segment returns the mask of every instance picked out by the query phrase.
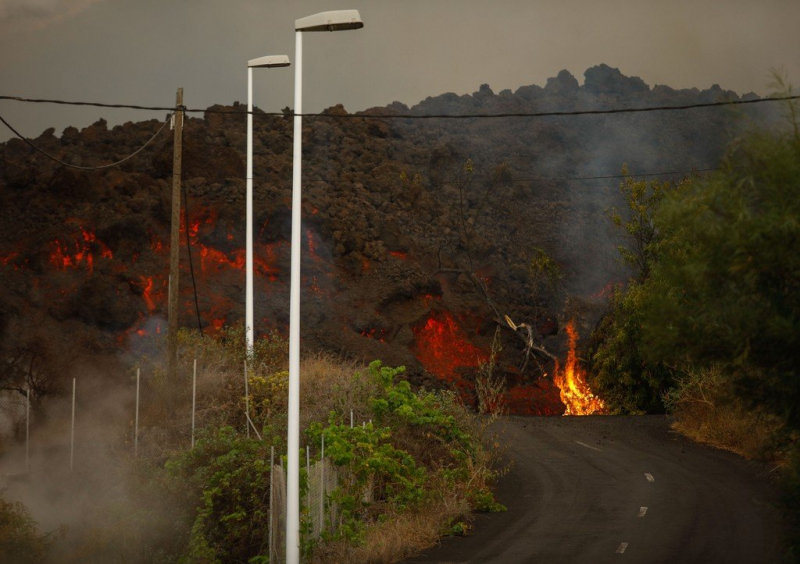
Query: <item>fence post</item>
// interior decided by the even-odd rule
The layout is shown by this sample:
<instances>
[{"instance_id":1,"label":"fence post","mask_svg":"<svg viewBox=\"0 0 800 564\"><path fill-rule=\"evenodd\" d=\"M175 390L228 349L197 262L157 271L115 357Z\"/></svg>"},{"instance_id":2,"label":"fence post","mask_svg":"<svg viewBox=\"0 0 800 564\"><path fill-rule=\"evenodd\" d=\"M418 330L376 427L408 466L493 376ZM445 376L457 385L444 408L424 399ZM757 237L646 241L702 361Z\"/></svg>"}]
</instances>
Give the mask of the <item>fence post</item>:
<instances>
[{"instance_id":1,"label":"fence post","mask_svg":"<svg viewBox=\"0 0 800 564\"><path fill-rule=\"evenodd\" d=\"M270 476L269 499L269 533L268 537L269 553L269 558L272 559L273 551L273 516L274 510L273 505L274 495L273 497L274 477L273 469L274 467L274 457L275 449L273 445L271 448L270 465Z\"/></svg>"},{"instance_id":2,"label":"fence post","mask_svg":"<svg viewBox=\"0 0 800 564\"><path fill-rule=\"evenodd\" d=\"M26 463L26 473L30 473L29 452L29 441L30 419L30 388L28 388L26 395L26 455L25 459Z\"/></svg>"},{"instance_id":3,"label":"fence post","mask_svg":"<svg viewBox=\"0 0 800 564\"><path fill-rule=\"evenodd\" d=\"M74 468L74 442L75 420L75 408L76 386L76 378L73 378L72 401L71 433L70 458L70 471L72 472Z\"/></svg>"},{"instance_id":4,"label":"fence post","mask_svg":"<svg viewBox=\"0 0 800 564\"><path fill-rule=\"evenodd\" d=\"M139 417L140 393L140 368L137 368L136 379L136 387L135 410L135 434L134 438L135 450L135 457L138 457L138 439Z\"/></svg>"},{"instance_id":5,"label":"fence post","mask_svg":"<svg viewBox=\"0 0 800 564\"><path fill-rule=\"evenodd\" d=\"M197 365L196 357L193 362L193 375L192 398L192 406L191 429L191 446L193 450L195 443L195 423L196 401L196 387Z\"/></svg>"},{"instance_id":6,"label":"fence post","mask_svg":"<svg viewBox=\"0 0 800 564\"><path fill-rule=\"evenodd\" d=\"M325 478L325 468L324 455L325 447L324 432L321 436L320 466L320 512L319 510L320 518L320 534L325 530L325 520L324 505L326 489Z\"/></svg>"},{"instance_id":7,"label":"fence post","mask_svg":"<svg viewBox=\"0 0 800 564\"><path fill-rule=\"evenodd\" d=\"M354 418L353 411L351 408L350 413L350 424L351 430L354 426Z\"/></svg>"},{"instance_id":8,"label":"fence post","mask_svg":"<svg viewBox=\"0 0 800 564\"><path fill-rule=\"evenodd\" d=\"M249 406L249 392L248 381L247 366L247 362L245 359L244 364L244 378L245 390L246 412L246 435L248 439L250 436L250 429Z\"/></svg>"}]
</instances>

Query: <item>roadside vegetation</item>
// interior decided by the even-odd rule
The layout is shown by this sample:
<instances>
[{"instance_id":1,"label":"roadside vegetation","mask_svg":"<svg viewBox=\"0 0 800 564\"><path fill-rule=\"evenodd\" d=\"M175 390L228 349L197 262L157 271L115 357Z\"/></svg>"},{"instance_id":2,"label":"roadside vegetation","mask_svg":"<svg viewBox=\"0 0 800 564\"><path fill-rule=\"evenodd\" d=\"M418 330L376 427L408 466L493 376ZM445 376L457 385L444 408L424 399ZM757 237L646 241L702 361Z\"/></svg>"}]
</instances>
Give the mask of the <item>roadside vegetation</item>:
<instances>
[{"instance_id":1,"label":"roadside vegetation","mask_svg":"<svg viewBox=\"0 0 800 564\"><path fill-rule=\"evenodd\" d=\"M162 375L153 384L163 402L151 404L142 420L162 423L144 428L138 457L123 461L124 495L98 505L88 527L64 532L65 541L39 532L23 506L0 501L0 531L13 541L13 562L55 561L62 562L247 562L258 564L268 562L270 462L274 450L277 465L285 459L287 384L285 339L273 334L259 341L248 369L250 429L248 436L243 392L243 331L227 331L218 339L202 338L187 332L181 334L182 365L189 366L195 357L205 376L197 388L197 415L202 424L194 449L187 448L185 422L174 426L170 421L189 421L191 398L184 393L174 393ZM455 393L414 390L403 377L403 368L384 367L378 360L365 366L324 354L305 358L302 365L301 404L303 439L317 458L325 438L325 456L339 476L338 485L327 494L324 507L337 506L336 512L326 511L325 531L314 538L309 508L301 510L301 548L305 562L394 562L434 544L440 536L466 534L473 511L501 511L489 487L499 474L495 468L497 452L488 447L487 417L480 418L467 409ZM301 489L304 494L309 487L303 447Z\"/></svg>"},{"instance_id":2,"label":"roadside vegetation","mask_svg":"<svg viewBox=\"0 0 800 564\"><path fill-rule=\"evenodd\" d=\"M608 311L593 335L591 383L615 413L664 412L673 414L676 429L694 439L747 456L777 462L784 478L784 501L792 536L790 559L800 559L800 281L800 114L795 103L788 105L788 127L783 131L753 133L734 141L720 170L704 178L696 176L675 184L626 178L621 187L629 209L612 213L612 219L627 235L630 243L620 249L622 259L633 269L630 281L614 293Z\"/></svg>"}]
</instances>

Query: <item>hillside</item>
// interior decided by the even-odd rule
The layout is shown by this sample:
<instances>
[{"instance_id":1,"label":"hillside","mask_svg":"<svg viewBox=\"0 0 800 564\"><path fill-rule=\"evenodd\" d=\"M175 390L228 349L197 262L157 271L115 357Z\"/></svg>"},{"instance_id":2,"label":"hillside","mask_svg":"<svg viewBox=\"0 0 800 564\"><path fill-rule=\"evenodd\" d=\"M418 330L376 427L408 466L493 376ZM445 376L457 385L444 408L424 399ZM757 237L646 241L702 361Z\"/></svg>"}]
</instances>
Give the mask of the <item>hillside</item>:
<instances>
[{"instance_id":1,"label":"hillside","mask_svg":"<svg viewBox=\"0 0 800 564\"><path fill-rule=\"evenodd\" d=\"M518 322L534 323L546 348L562 358L567 342L558 327L576 316L580 334L587 336L603 307L604 291L624 274L616 260L616 237L605 210L617 204L618 180L569 180L577 177L615 175L626 162L632 174L716 167L730 141L745 129L771 118L764 110L727 108L598 116L445 120L378 119L370 114L467 114L658 106L740 99L738 94L720 88L681 90L652 86L604 65L587 69L582 86L567 70L539 85L494 93L486 84L471 95L442 94L409 108L398 103L361 112L363 119L307 118L304 123L303 347L409 367L409 378L420 384L454 383L467 391L471 388L469 371L487 357L497 323L481 285L498 310ZM164 132L150 147L118 168L93 173L66 168L44 158L16 139L0 145L0 273L5 291L0 296L2 346L6 351L8 380L36 372L41 377L56 370L64 377L84 357L112 365L152 350L152 338L166 328L172 136ZM188 232L201 326L207 335L242 322L244 305L245 116L209 112L186 119L183 172L188 200ZM256 331L287 331L288 307L292 119L257 114L255 121ZM72 164L98 165L126 156L147 140L162 124L157 119L108 128L103 119L85 129L47 130L33 142ZM523 342L506 329L502 357L514 410L520 413L560 413L564 409L549 378L553 363L532 363L521 373ZM527 266L539 247L555 259L564 273L562 295L536 291ZM184 242L180 283L181 326L198 326L188 252ZM242 110L241 103L208 110ZM345 114L342 106L332 106L326 114Z\"/></svg>"}]
</instances>

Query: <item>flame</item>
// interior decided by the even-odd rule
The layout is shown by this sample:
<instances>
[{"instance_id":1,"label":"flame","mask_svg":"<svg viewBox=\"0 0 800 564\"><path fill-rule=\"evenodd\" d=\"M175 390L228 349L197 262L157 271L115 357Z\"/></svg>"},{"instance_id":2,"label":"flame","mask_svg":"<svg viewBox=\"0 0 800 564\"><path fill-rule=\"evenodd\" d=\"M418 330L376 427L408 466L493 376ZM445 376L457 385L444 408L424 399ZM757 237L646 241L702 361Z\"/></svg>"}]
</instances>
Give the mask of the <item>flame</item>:
<instances>
[{"instance_id":1,"label":"flame","mask_svg":"<svg viewBox=\"0 0 800 564\"><path fill-rule=\"evenodd\" d=\"M419 360L426 370L443 379L454 381L459 381L458 372L459 368L476 367L488 359L488 354L472 344L449 312L444 311L430 317L425 324L414 329Z\"/></svg>"},{"instance_id":2,"label":"flame","mask_svg":"<svg viewBox=\"0 0 800 564\"><path fill-rule=\"evenodd\" d=\"M606 409L604 401L593 394L585 378L586 372L579 366L576 354L576 345L578 336L573 319L567 324L566 329L569 341L569 350L564 368L561 370L560 366L556 363L554 378L554 383L560 390L560 397L566 408L564 415L587 415L604 413Z\"/></svg>"},{"instance_id":3,"label":"flame","mask_svg":"<svg viewBox=\"0 0 800 564\"><path fill-rule=\"evenodd\" d=\"M392 256L401 260L405 260L409 257L408 256L406 252L396 251L391 251L389 254Z\"/></svg>"}]
</instances>

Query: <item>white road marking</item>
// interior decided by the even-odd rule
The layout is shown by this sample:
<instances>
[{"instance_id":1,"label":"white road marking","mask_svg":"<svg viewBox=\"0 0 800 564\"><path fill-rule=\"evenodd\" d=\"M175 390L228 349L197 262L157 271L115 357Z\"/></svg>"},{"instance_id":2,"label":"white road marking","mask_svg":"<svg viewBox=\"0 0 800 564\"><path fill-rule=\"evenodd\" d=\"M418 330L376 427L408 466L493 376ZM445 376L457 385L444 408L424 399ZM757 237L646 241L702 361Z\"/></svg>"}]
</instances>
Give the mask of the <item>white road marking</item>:
<instances>
[{"instance_id":1,"label":"white road marking","mask_svg":"<svg viewBox=\"0 0 800 564\"><path fill-rule=\"evenodd\" d=\"M575 443L590 449L597 451L602 452L602 449L597 448L584 443L579 441L575 441Z\"/></svg>"},{"instance_id":2,"label":"white road marking","mask_svg":"<svg viewBox=\"0 0 800 564\"><path fill-rule=\"evenodd\" d=\"M616 551L617 554L621 554L624 553L627 548L629 543L625 542L622 542L619 546Z\"/></svg>"},{"instance_id":3,"label":"white road marking","mask_svg":"<svg viewBox=\"0 0 800 564\"><path fill-rule=\"evenodd\" d=\"M654 478L652 474L648 473L644 473L645 476L648 482L654 482Z\"/></svg>"},{"instance_id":4,"label":"white road marking","mask_svg":"<svg viewBox=\"0 0 800 564\"><path fill-rule=\"evenodd\" d=\"M638 515L639 517L643 517L645 516L648 509L647 507L640 507L639 513Z\"/></svg>"}]
</instances>

